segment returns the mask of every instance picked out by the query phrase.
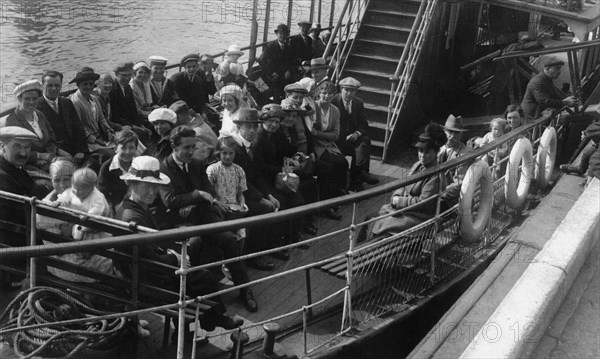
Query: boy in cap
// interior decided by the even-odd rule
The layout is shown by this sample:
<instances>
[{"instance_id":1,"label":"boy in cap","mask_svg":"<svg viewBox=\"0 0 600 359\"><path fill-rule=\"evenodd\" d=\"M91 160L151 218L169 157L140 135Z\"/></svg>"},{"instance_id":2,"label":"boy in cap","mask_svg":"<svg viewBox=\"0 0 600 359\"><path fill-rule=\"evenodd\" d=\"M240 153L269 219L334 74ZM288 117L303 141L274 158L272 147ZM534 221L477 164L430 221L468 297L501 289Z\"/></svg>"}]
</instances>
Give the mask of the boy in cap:
<instances>
[{"instance_id":1,"label":"boy in cap","mask_svg":"<svg viewBox=\"0 0 600 359\"><path fill-rule=\"evenodd\" d=\"M179 99L175 90L175 86L173 82L165 77L165 69L168 60L161 56L153 55L149 57L150 62L149 64L151 71L151 79L150 84L153 102L159 106L169 106Z\"/></svg>"},{"instance_id":2,"label":"boy in cap","mask_svg":"<svg viewBox=\"0 0 600 359\"><path fill-rule=\"evenodd\" d=\"M362 83L351 77L347 77L340 81L341 92L335 95L332 102L340 111L340 128L339 137L336 143L338 147L344 155L352 157L352 163L350 169L350 190L359 191L363 189L363 182L371 185L379 183L378 179L369 174L369 170L371 150L371 141L367 134L369 129L369 125L364 112L364 104L362 100L355 95Z\"/></svg>"},{"instance_id":3,"label":"boy in cap","mask_svg":"<svg viewBox=\"0 0 600 359\"><path fill-rule=\"evenodd\" d=\"M292 76L294 69L294 54L291 47L288 43L289 28L284 24L279 24L275 30L277 35L277 39L268 43L265 49L259 59L259 63L267 79L269 79L269 86L273 91L273 101L278 104L284 96L284 87L293 81Z\"/></svg>"},{"instance_id":4,"label":"boy in cap","mask_svg":"<svg viewBox=\"0 0 600 359\"><path fill-rule=\"evenodd\" d=\"M180 100L184 101L197 113L203 113L204 107L209 101L209 94L215 93L216 89L214 79L210 80L204 71L200 71L199 62L201 57L197 54L190 54L182 57L180 64L185 70L170 76L174 84L176 92Z\"/></svg>"},{"instance_id":5,"label":"boy in cap","mask_svg":"<svg viewBox=\"0 0 600 359\"><path fill-rule=\"evenodd\" d=\"M564 106L574 107L579 105L579 100L573 96L564 97L554 85L552 80L556 80L560 75L562 66L564 65L564 61L554 57L550 57L544 64L544 69L530 80L527 86L521 105L526 117L526 123L530 122L537 118L544 109L551 108L558 109Z\"/></svg>"}]
</instances>

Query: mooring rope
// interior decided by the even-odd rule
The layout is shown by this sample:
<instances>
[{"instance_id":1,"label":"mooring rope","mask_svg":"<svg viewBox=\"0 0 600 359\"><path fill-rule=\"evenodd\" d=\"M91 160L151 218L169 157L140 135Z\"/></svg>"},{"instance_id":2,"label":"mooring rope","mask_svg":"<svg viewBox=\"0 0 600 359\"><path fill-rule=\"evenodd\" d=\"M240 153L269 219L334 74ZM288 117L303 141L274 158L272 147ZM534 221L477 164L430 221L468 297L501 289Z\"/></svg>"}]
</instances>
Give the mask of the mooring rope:
<instances>
[{"instance_id":1,"label":"mooring rope","mask_svg":"<svg viewBox=\"0 0 600 359\"><path fill-rule=\"evenodd\" d=\"M128 329L126 318L122 317L109 320L99 320L91 317L105 315L110 313L95 309L71 293L49 287L34 287L20 293L8 306L0 316L1 329L18 328L22 326L47 323L52 326L14 332L10 337L15 353L21 358L31 358L35 356L74 358L108 358L114 355ZM89 322L68 325L52 324L59 321L86 317L90 317Z\"/></svg>"}]
</instances>

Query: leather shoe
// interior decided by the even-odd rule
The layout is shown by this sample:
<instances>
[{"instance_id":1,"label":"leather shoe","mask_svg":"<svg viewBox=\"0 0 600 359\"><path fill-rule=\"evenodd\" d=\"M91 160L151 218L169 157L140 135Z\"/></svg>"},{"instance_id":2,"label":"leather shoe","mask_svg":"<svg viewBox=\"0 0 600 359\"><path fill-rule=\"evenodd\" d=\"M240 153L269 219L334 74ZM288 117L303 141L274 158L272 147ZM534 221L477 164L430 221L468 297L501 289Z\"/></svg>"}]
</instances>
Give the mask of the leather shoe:
<instances>
[{"instance_id":1,"label":"leather shoe","mask_svg":"<svg viewBox=\"0 0 600 359\"><path fill-rule=\"evenodd\" d=\"M325 216L331 219L336 220L338 221L342 219L342 216L338 213L332 208L328 208L324 213Z\"/></svg>"},{"instance_id":2,"label":"leather shoe","mask_svg":"<svg viewBox=\"0 0 600 359\"><path fill-rule=\"evenodd\" d=\"M229 330L237 328L244 324L244 322L242 318L221 315L217 319L215 325L226 330ZM256 305L256 303L253 304Z\"/></svg>"},{"instance_id":3,"label":"leather shoe","mask_svg":"<svg viewBox=\"0 0 600 359\"><path fill-rule=\"evenodd\" d=\"M568 164L561 164L559 167L561 171L565 172L566 173L572 173L579 174L579 175L583 174L582 171L580 171L579 167L574 165Z\"/></svg>"},{"instance_id":4,"label":"leather shoe","mask_svg":"<svg viewBox=\"0 0 600 359\"><path fill-rule=\"evenodd\" d=\"M363 171L361 176L363 181L368 184L371 185L377 184L379 183L379 179L371 175L369 172Z\"/></svg>"},{"instance_id":5,"label":"leather shoe","mask_svg":"<svg viewBox=\"0 0 600 359\"><path fill-rule=\"evenodd\" d=\"M277 259L281 260L286 261L290 259L290 255L288 250L282 250L277 252L271 253L271 256Z\"/></svg>"},{"instance_id":6,"label":"leather shoe","mask_svg":"<svg viewBox=\"0 0 600 359\"><path fill-rule=\"evenodd\" d=\"M258 310L258 306L253 294L252 290L245 288L247 289L244 289L240 290L240 298L242 301L246 309L250 312L255 312Z\"/></svg>"},{"instance_id":7,"label":"leather shoe","mask_svg":"<svg viewBox=\"0 0 600 359\"><path fill-rule=\"evenodd\" d=\"M355 181L350 183L349 190L355 192L359 192L363 190L364 190L364 186L363 186L362 182Z\"/></svg>"},{"instance_id":8,"label":"leather shoe","mask_svg":"<svg viewBox=\"0 0 600 359\"><path fill-rule=\"evenodd\" d=\"M265 257L267 256L262 256L260 257L252 258L247 260L247 265L251 267L259 270L268 271L273 271L275 266L274 265L270 260Z\"/></svg>"},{"instance_id":9,"label":"leather shoe","mask_svg":"<svg viewBox=\"0 0 600 359\"><path fill-rule=\"evenodd\" d=\"M311 235L315 235L317 234L317 230L313 224L308 224L304 226L303 231L305 233Z\"/></svg>"}]
</instances>

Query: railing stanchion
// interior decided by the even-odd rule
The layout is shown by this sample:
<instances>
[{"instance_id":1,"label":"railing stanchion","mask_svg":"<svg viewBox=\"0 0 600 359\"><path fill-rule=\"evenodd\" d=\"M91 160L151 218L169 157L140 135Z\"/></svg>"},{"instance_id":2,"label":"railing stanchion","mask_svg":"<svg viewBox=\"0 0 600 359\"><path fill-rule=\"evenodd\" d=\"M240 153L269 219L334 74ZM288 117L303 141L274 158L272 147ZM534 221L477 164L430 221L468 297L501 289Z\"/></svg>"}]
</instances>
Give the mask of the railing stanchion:
<instances>
[{"instance_id":1,"label":"railing stanchion","mask_svg":"<svg viewBox=\"0 0 600 359\"><path fill-rule=\"evenodd\" d=\"M288 0L288 8L287 21L287 25L290 30L291 28L291 23L293 7L293 0Z\"/></svg>"},{"instance_id":2,"label":"railing stanchion","mask_svg":"<svg viewBox=\"0 0 600 359\"><path fill-rule=\"evenodd\" d=\"M307 337L308 317L308 308L307 306L303 306L303 346L304 354L308 354L307 345Z\"/></svg>"},{"instance_id":3,"label":"railing stanchion","mask_svg":"<svg viewBox=\"0 0 600 359\"><path fill-rule=\"evenodd\" d=\"M37 209L36 204L37 198L33 196L30 200L30 223L29 244L32 246L36 245L37 238L37 234L36 230L37 226ZM36 275L37 271L37 258L32 256L29 260L29 269L28 273L29 277L29 288L35 287L37 283Z\"/></svg>"},{"instance_id":4,"label":"railing stanchion","mask_svg":"<svg viewBox=\"0 0 600 359\"><path fill-rule=\"evenodd\" d=\"M191 358L196 358L197 340L197 332L198 334L200 328L199 317L199 301L197 301L196 304L194 328L193 340L192 347L192 351Z\"/></svg>"},{"instance_id":5,"label":"railing stanchion","mask_svg":"<svg viewBox=\"0 0 600 359\"><path fill-rule=\"evenodd\" d=\"M335 0L333 0L331 1L330 10L329 27L332 27L333 25L333 21L335 6ZM319 11L319 23L321 19L321 11ZM340 18L341 20L341 16L342 16L341 14ZM343 15L343 10L342 13Z\"/></svg>"},{"instance_id":6,"label":"railing stanchion","mask_svg":"<svg viewBox=\"0 0 600 359\"><path fill-rule=\"evenodd\" d=\"M187 264L187 246L188 240L183 238L181 246L180 269L180 274L179 304L178 315L178 329L177 352L177 359L183 359L184 353L185 320L186 294L186 271L188 267Z\"/></svg>"},{"instance_id":7,"label":"railing stanchion","mask_svg":"<svg viewBox=\"0 0 600 359\"><path fill-rule=\"evenodd\" d=\"M349 247L348 252L346 256L347 263L346 274L346 284L347 288L344 294L344 303L342 320L341 327L340 331L344 331L347 317L349 326L351 323L350 317L352 316L352 304L351 297L353 265L353 261L354 253L353 254L356 229L356 223L357 203L354 201L353 206L352 221L349 230Z\"/></svg>"},{"instance_id":8,"label":"railing stanchion","mask_svg":"<svg viewBox=\"0 0 600 359\"><path fill-rule=\"evenodd\" d=\"M271 12L271 0L267 0L266 2L265 15L265 20L263 34L263 43L266 43L268 39L269 31L269 27Z\"/></svg>"},{"instance_id":9,"label":"railing stanchion","mask_svg":"<svg viewBox=\"0 0 600 359\"><path fill-rule=\"evenodd\" d=\"M253 65L256 60L256 47L258 32L257 11L258 13L258 0L253 0L253 5L251 25L250 48L248 66L248 70L252 68Z\"/></svg>"},{"instance_id":10,"label":"railing stanchion","mask_svg":"<svg viewBox=\"0 0 600 359\"><path fill-rule=\"evenodd\" d=\"M438 191L438 197L436 201L436 210L435 214L436 220L433 227L433 237L431 241L430 267L430 282L433 283L435 282L435 274L436 264L435 266L437 244L436 239L437 234L439 229L439 224L441 220L440 216L441 210L442 195L444 191L444 174L440 172L438 175L439 186Z\"/></svg>"}]
</instances>

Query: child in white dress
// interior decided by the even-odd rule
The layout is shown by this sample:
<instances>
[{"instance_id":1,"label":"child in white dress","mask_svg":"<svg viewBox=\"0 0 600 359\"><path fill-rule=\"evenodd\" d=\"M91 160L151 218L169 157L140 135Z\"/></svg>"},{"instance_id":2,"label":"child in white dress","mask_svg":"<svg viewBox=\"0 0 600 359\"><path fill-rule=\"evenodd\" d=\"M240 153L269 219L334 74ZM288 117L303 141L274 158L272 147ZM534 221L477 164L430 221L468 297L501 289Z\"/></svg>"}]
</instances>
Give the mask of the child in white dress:
<instances>
[{"instance_id":1,"label":"child in white dress","mask_svg":"<svg viewBox=\"0 0 600 359\"><path fill-rule=\"evenodd\" d=\"M223 137L218 140L217 149L221 160L207 167L207 175L216 192L216 199L228 209L224 216L226 220L236 219L244 217L248 213L248 208L245 203L243 192L247 190L246 176L244 170L238 165L232 162L234 161L237 144L232 137ZM244 228L240 228L235 234L239 241L247 236Z\"/></svg>"}]
</instances>

